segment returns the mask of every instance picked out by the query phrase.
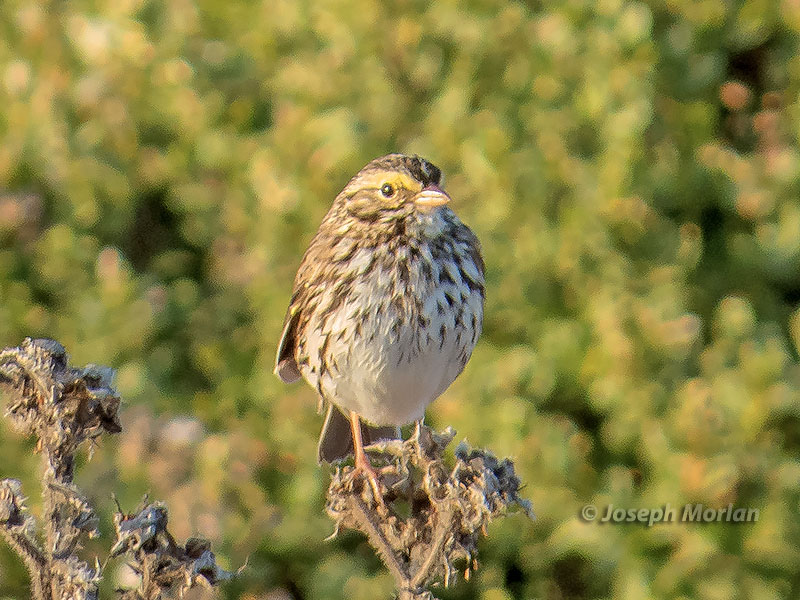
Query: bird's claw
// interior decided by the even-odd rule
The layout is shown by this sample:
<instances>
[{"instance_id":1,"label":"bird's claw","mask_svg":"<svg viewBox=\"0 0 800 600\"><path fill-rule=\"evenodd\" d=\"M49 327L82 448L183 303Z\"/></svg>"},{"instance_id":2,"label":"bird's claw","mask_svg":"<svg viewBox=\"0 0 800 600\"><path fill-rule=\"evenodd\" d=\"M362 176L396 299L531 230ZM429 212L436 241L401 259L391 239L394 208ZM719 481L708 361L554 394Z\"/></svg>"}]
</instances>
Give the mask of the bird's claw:
<instances>
[{"instance_id":1,"label":"bird's claw","mask_svg":"<svg viewBox=\"0 0 800 600\"><path fill-rule=\"evenodd\" d=\"M385 507L381 485L381 483L377 473L370 463L366 455L362 455L358 456L355 463L355 470L354 475L361 474L368 482L372 490L373 496L378 504L382 507Z\"/></svg>"}]
</instances>

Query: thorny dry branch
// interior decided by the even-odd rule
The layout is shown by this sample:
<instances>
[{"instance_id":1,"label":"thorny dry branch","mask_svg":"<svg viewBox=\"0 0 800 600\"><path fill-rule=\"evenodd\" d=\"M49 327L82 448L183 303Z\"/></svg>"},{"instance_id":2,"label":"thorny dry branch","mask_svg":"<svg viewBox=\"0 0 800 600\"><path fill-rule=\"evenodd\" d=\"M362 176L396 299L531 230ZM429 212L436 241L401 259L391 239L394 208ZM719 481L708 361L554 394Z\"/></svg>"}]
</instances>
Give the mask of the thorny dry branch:
<instances>
[{"instance_id":1,"label":"thorny dry branch","mask_svg":"<svg viewBox=\"0 0 800 600\"><path fill-rule=\"evenodd\" d=\"M167 529L167 508L162 503L152 503L141 508L137 514L127 515L118 512L114 517L117 540L110 553L112 557L125 553L129 556L129 565L141 578L142 583L139 590L120 591L120 600L147 600L158 597L163 590L175 589L181 597L191 588L197 586L209 587L231 578L232 574L220 568L216 563L214 555L210 550L210 542L200 538L190 538L184 546L179 546Z\"/></svg>"},{"instance_id":2,"label":"thorny dry branch","mask_svg":"<svg viewBox=\"0 0 800 600\"><path fill-rule=\"evenodd\" d=\"M499 461L488 451L469 449L463 441L455 450L455 466L447 468L444 451L456 435L451 428L439 433L421 425L410 440L385 442L371 447L386 464L379 471L384 503L376 502L370 485L363 485L363 478L349 466L338 468L328 490L327 512L336 522L336 535L341 527L355 529L364 533L395 579L400 600L433 600L433 595L424 588L439 581L448 586L456 574L454 563L460 559L467 561L466 575L476 566L477 542L490 520L516 505L533 519L531 503L519 497L520 482L509 459ZM400 506L408 506L410 515L403 518Z\"/></svg>"},{"instance_id":3,"label":"thorny dry branch","mask_svg":"<svg viewBox=\"0 0 800 600\"><path fill-rule=\"evenodd\" d=\"M83 539L99 536L97 515L73 482L75 450L85 441L93 442L101 434L121 431L118 415L120 400L111 384L112 369L90 365L80 370L69 366L65 349L57 341L25 339L19 347L0 351L0 387L5 388L10 399L6 412L16 430L36 437L45 467L42 478L43 532L39 532L34 518L27 511L20 481L13 479L0 480L0 534L23 560L31 576L33 597L37 600L96 600L102 573L97 559L92 567L77 556ZM377 502L372 490L350 466L338 467L331 480L326 509L339 528L352 528L364 533L396 580L400 600L434 600L426 587L441 580L447 586L456 574L454 563L465 559L467 576L476 565L477 542L490 520L516 504L533 518L530 503L518 495L520 484L510 460L499 461L490 453L460 444L455 451L455 466L447 467L444 453L456 434L451 428L439 434L421 425L410 440L381 443L370 448L384 464L379 473L383 502ZM124 555L141 580L138 589L116 591L122 600L158 600L166 592L184 593L195 586L210 587L233 576L218 566L208 541L193 537L180 547L167 529L167 508L159 502L144 505L134 514L115 513L116 538L110 557Z\"/></svg>"},{"instance_id":4,"label":"thorny dry branch","mask_svg":"<svg viewBox=\"0 0 800 600\"><path fill-rule=\"evenodd\" d=\"M14 479L0 480L0 534L23 560L31 578L33 596L38 600L96 600L102 573L98 560L92 567L78 557L82 539L99 536L98 518L86 499L73 483L75 451L84 441L92 442L103 433L121 432L118 414L120 399L111 384L113 370L92 365L81 369L70 367L64 347L54 340L26 338L18 348L5 348L0 354L0 384L11 398L5 411L14 428L25 435L34 435L45 465L42 477L43 529L40 537L35 520L27 511L21 483ZM117 537L111 556L126 554L134 570L142 577L139 589L118 592L126 600L157 600L166 590L175 589L181 594L195 585L212 585L231 576L218 567L206 541L191 538L183 548L177 545L167 530L167 510L162 504L150 504L135 515L116 514L114 518Z\"/></svg>"}]
</instances>

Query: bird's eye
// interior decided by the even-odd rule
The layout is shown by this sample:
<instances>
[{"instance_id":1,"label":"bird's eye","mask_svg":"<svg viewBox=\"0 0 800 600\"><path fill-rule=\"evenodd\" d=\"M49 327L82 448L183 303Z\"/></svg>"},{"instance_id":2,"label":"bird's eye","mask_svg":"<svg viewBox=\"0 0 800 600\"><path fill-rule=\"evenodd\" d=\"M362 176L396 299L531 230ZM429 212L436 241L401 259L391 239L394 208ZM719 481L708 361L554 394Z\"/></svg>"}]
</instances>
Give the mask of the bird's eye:
<instances>
[{"instance_id":1,"label":"bird's eye","mask_svg":"<svg viewBox=\"0 0 800 600\"><path fill-rule=\"evenodd\" d=\"M392 197L395 193L395 188L391 183L386 183L382 185L380 190L383 196L387 198Z\"/></svg>"}]
</instances>

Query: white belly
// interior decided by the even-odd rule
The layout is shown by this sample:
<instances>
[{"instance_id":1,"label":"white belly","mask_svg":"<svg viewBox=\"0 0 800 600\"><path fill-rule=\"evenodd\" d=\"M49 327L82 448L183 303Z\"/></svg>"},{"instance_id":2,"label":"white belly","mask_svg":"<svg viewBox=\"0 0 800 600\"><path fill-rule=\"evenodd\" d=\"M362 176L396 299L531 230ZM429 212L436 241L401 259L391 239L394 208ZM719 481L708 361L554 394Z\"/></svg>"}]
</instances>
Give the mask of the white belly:
<instances>
[{"instance_id":1,"label":"white belly","mask_svg":"<svg viewBox=\"0 0 800 600\"><path fill-rule=\"evenodd\" d=\"M422 417L426 407L448 387L463 369L479 336L482 319L482 299L479 295L450 289L453 306L447 305L443 289L429 289L418 314L404 320L394 306L376 306L373 291L380 282L372 281L353 294L351 302L343 303L328 319L324 327L312 322L307 330L306 339L309 361L300 368L306 380L320 391L324 397L346 411L352 410L371 423L378 425L404 425ZM322 365L321 354L330 358ZM448 308L443 312L437 307L443 304ZM360 318L351 318L356 312Z\"/></svg>"},{"instance_id":2,"label":"white belly","mask_svg":"<svg viewBox=\"0 0 800 600\"><path fill-rule=\"evenodd\" d=\"M405 331L398 340L393 342L390 335L376 337L371 344L365 338L350 347L334 345L332 352L340 357L330 377L324 376L322 380L324 395L343 409L354 411L370 422L381 425L404 425L422 417L426 407L448 387L462 369L456 360L455 335L448 335L440 351L438 340L420 344L419 354L414 347L411 331Z\"/></svg>"}]
</instances>

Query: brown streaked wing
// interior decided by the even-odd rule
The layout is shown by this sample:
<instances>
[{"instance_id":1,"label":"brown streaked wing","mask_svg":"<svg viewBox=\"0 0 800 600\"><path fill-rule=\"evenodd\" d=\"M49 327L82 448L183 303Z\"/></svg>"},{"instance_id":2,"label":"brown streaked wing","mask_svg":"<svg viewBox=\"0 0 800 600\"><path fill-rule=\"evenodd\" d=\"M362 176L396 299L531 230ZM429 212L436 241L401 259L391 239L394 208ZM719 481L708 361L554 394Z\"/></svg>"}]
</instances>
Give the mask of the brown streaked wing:
<instances>
[{"instance_id":1,"label":"brown streaked wing","mask_svg":"<svg viewBox=\"0 0 800 600\"><path fill-rule=\"evenodd\" d=\"M297 325L299 320L300 312L296 306L290 306L278 347L276 358L275 374L285 383L291 383L297 381L301 376L295 357Z\"/></svg>"},{"instance_id":2,"label":"brown streaked wing","mask_svg":"<svg viewBox=\"0 0 800 600\"><path fill-rule=\"evenodd\" d=\"M297 344L298 327L301 320L301 309L308 294L307 289L309 283L318 279L323 262L319 260L324 242L322 227L314 236L302 259L295 278L292 297L290 302L276 356L275 374L285 383L291 383L297 381L301 376L295 355Z\"/></svg>"}]
</instances>

